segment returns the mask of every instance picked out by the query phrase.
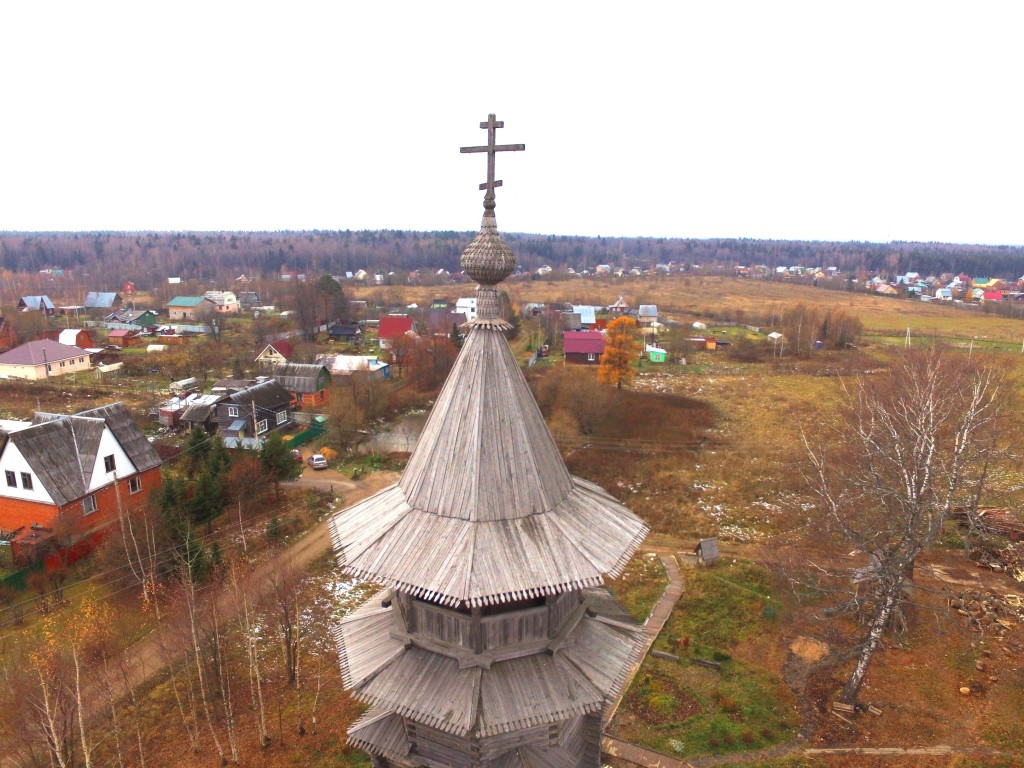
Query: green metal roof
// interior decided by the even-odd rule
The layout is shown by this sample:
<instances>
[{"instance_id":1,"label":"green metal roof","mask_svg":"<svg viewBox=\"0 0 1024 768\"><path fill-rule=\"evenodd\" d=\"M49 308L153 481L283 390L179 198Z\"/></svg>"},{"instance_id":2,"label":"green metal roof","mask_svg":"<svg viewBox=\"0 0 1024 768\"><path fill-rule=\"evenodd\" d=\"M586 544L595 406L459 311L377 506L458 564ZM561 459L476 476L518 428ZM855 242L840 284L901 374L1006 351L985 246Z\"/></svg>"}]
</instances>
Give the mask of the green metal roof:
<instances>
[{"instance_id":1,"label":"green metal roof","mask_svg":"<svg viewBox=\"0 0 1024 768\"><path fill-rule=\"evenodd\" d=\"M204 296L194 297L186 296L178 296L168 302L167 306L174 306L193 307L197 306L202 302L208 299Z\"/></svg>"}]
</instances>

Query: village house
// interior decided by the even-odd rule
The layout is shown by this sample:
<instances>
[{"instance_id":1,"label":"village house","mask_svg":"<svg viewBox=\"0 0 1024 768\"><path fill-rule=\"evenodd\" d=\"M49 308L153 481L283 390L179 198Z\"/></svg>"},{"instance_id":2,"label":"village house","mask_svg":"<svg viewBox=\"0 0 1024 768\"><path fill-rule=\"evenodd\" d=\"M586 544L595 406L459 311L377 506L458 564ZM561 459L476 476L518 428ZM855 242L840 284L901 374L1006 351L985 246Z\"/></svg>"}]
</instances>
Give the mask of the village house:
<instances>
[{"instance_id":1,"label":"village house","mask_svg":"<svg viewBox=\"0 0 1024 768\"><path fill-rule=\"evenodd\" d=\"M392 348L396 340L402 336L408 334L413 333L413 321L411 317L405 315L397 316L390 315L380 318L378 326L378 341L381 349L383 350Z\"/></svg>"},{"instance_id":2,"label":"village house","mask_svg":"<svg viewBox=\"0 0 1024 768\"><path fill-rule=\"evenodd\" d=\"M25 296L21 297L18 303L17 308L23 312L34 311L39 311L48 316L53 316L55 312L55 306L48 296L44 295L39 295L35 296Z\"/></svg>"},{"instance_id":3,"label":"village house","mask_svg":"<svg viewBox=\"0 0 1024 768\"><path fill-rule=\"evenodd\" d=\"M579 314L579 324L584 329L593 329L597 324L596 314L597 308L593 306L585 305L572 305L572 314Z\"/></svg>"},{"instance_id":4,"label":"village house","mask_svg":"<svg viewBox=\"0 0 1024 768\"><path fill-rule=\"evenodd\" d=\"M328 335L331 341L340 341L352 343L358 343L362 338L362 331L358 325L337 323L330 326L328 330Z\"/></svg>"},{"instance_id":5,"label":"village house","mask_svg":"<svg viewBox=\"0 0 1024 768\"><path fill-rule=\"evenodd\" d=\"M217 431L216 405L224 399L222 395L208 394L193 394L185 397L185 406L178 417L178 423L189 429L198 427L210 435Z\"/></svg>"},{"instance_id":6,"label":"village house","mask_svg":"<svg viewBox=\"0 0 1024 768\"><path fill-rule=\"evenodd\" d=\"M216 405L216 418L221 435L228 447L248 447L257 448L266 434L272 430L285 428L293 424L290 413L292 395L277 381L269 379L232 392Z\"/></svg>"},{"instance_id":7,"label":"village house","mask_svg":"<svg viewBox=\"0 0 1024 768\"><path fill-rule=\"evenodd\" d=\"M459 298L456 303L455 312L464 314L468 321L473 321L477 315L477 297L471 297L469 298Z\"/></svg>"},{"instance_id":8,"label":"village house","mask_svg":"<svg viewBox=\"0 0 1024 768\"><path fill-rule=\"evenodd\" d=\"M93 315L102 315L107 314L118 305L122 302L121 296L114 292L98 292L92 291L87 293L84 305L87 313Z\"/></svg>"},{"instance_id":9,"label":"village house","mask_svg":"<svg viewBox=\"0 0 1024 768\"><path fill-rule=\"evenodd\" d=\"M75 346L85 349L94 348L95 344L89 331L85 329L65 329L61 330L48 330L43 332L42 338L53 340L67 346Z\"/></svg>"},{"instance_id":10,"label":"village house","mask_svg":"<svg viewBox=\"0 0 1024 768\"><path fill-rule=\"evenodd\" d=\"M564 332L563 337L563 349L566 363L581 364L598 364L605 348L606 341L603 333L596 331L579 331L577 332Z\"/></svg>"},{"instance_id":11,"label":"village house","mask_svg":"<svg viewBox=\"0 0 1024 768\"><path fill-rule=\"evenodd\" d=\"M0 354L0 379L12 378L37 380L91 370L90 354L85 350L76 346L68 346L47 338L26 343Z\"/></svg>"},{"instance_id":12,"label":"village house","mask_svg":"<svg viewBox=\"0 0 1024 768\"><path fill-rule=\"evenodd\" d=\"M158 314L152 310L138 310L122 308L114 311L104 317L105 322L112 323L135 325L141 327L152 327L158 324Z\"/></svg>"},{"instance_id":13,"label":"village house","mask_svg":"<svg viewBox=\"0 0 1024 768\"><path fill-rule=\"evenodd\" d=\"M290 359L294 356L294 349L291 343L285 339L280 339L272 342L263 349L255 359L255 363L262 364L278 365L288 363Z\"/></svg>"},{"instance_id":14,"label":"village house","mask_svg":"<svg viewBox=\"0 0 1024 768\"><path fill-rule=\"evenodd\" d=\"M321 406L329 397L329 388L332 382L330 372L324 364L292 364L274 365L272 372L273 379L286 389L292 396L291 403L292 407L312 408Z\"/></svg>"},{"instance_id":15,"label":"village house","mask_svg":"<svg viewBox=\"0 0 1024 768\"><path fill-rule=\"evenodd\" d=\"M219 314L237 314L240 309L239 301L235 293L230 291L208 291L203 295L215 304L215 311Z\"/></svg>"},{"instance_id":16,"label":"village house","mask_svg":"<svg viewBox=\"0 0 1024 768\"><path fill-rule=\"evenodd\" d=\"M640 305L638 311L638 324L642 326L648 326L658 321L658 313L657 306L648 304L649 305Z\"/></svg>"},{"instance_id":17,"label":"village house","mask_svg":"<svg viewBox=\"0 0 1024 768\"><path fill-rule=\"evenodd\" d=\"M114 329L109 332L108 337L108 343L111 345L126 348L141 345L144 340L141 335L140 330L124 329Z\"/></svg>"},{"instance_id":18,"label":"village house","mask_svg":"<svg viewBox=\"0 0 1024 768\"><path fill-rule=\"evenodd\" d=\"M617 316L627 314L630 312L630 307L623 297L619 296L615 303L607 307L609 313Z\"/></svg>"},{"instance_id":19,"label":"village house","mask_svg":"<svg viewBox=\"0 0 1024 768\"><path fill-rule=\"evenodd\" d=\"M165 305L169 313L170 320L200 320L205 313L212 313L216 311L216 304L205 296L198 297L182 296L177 296Z\"/></svg>"},{"instance_id":20,"label":"village house","mask_svg":"<svg viewBox=\"0 0 1024 768\"><path fill-rule=\"evenodd\" d=\"M31 422L0 421L0 528L6 533L17 532L12 542L17 558L19 546L25 550L21 560L34 559L30 553L38 555L38 545L56 526L70 531L74 539L83 538L117 522L123 514L131 514L142 508L151 492L160 487L160 457L138 428L124 403L115 403L70 415L37 413Z\"/></svg>"},{"instance_id":21,"label":"village house","mask_svg":"<svg viewBox=\"0 0 1024 768\"><path fill-rule=\"evenodd\" d=\"M249 310L262 305L262 302L259 293L255 291L241 291L237 293L239 305L241 309Z\"/></svg>"}]
</instances>

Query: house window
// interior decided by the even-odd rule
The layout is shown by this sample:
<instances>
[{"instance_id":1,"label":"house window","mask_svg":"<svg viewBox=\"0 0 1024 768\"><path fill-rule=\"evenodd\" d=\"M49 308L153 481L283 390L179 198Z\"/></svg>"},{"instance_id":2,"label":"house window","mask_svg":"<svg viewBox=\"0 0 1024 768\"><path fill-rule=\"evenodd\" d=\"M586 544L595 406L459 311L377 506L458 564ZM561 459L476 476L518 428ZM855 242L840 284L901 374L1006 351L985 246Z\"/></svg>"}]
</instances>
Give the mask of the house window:
<instances>
[{"instance_id":1,"label":"house window","mask_svg":"<svg viewBox=\"0 0 1024 768\"><path fill-rule=\"evenodd\" d=\"M288 414L287 410L276 413L276 424L281 425L285 423L288 419Z\"/></svg>"},{"instance_id":2,"label":"house window","mask_svg":"<svg viewBox=\"0 0 1024 768\"><path fill-rule=\"evenodd\" d=\"M82 500L83 515L91 514L97 511L95 495L94 494L86 497Z\"/></svg>"},{"instance_id":3,"label":"house window","mask_svg":"<svg viewBox=\"0 0 1024 768\"><path fill-rule=\"evenodd\" d=\"M588 353L587 355L587 359L590 363L591 362L595 361L596 357L595 358L595 353Z\"/></svg>"},{"instance_id":4,"label":"house window","mask_svg":"<svg viewBox=\"0 0 1024 768\"><path fill-rule=\"evenodd\" d=\"M141 477L136 476L129 479L128 485L130 494L136 494L142 490L142 486Z\"/></svg>"},{"instance_id":5,"label":"house window","mask_svg":"<svg viewBox=\"0 0 1024 768\"><path fill-rule=\"evenodd\" d=\"M257 434L261 434L268 431L268 420L264 419L257 422L256 430Z\"/></svg>"},{"instance_id":6,"label":"house window","mask_svg":"<svg viewBox=\"0 0 1024 768\"><path fill-rule=\"evenodd\" d=\"M31 474L23 472L21 474L21 480L23 489L28 490L33 490L33 484Z\"/></svg>"},{"instance_id":7,"label":"house window","mask_svg":"<svg viewBox=\"0 0 1024 768\"><path fill-rule=\"evenodd\" d=\"M52 365L48 364L47 363L46 368L48 373L52 371Z\"/></svg>"},{"instance_id":8,"label":"house window","mask_svg":"<svg viewBox=\"0 0 1024 768\"><path fill-rule=\"evenodd\" d=\"M229 417L235 418L239 416L239 407L235 405L230 405L227 409Z\"/></svg>"},{"instance_id":9,"label":"house window","mask_svg":"<svg viewBox=\"0 0 1024 768\"><path fill-rule=\"evenodd\" d=\"M115 471L116 467L115 456L113 455L109 455L104 457L104 472L109 473Z\"/></svg>"},{"instance_id":10,"label":"house window","mask_svg":"<svg viewBox=\"0 0 1024 768\"><path fill-rule=\"evenodd\" d=\"M60 367L63 368L65 367L65 362L63 361L60 362Z\"/></svg>"},{"instance_id":11,"label":"house window","mask_svg":"<svg viewBox=\"0 0 1024 768\"><path fill-rule=\"evenodd\" d=\"M16 476L15 472L11 471L5 471L6 478L6 482L8 487L17 488L16 480Z\"/></svg>"},{"instance_id":12,"label":"house window","mask_svg":"<svg viewBox=\"0 0 1024 768\"><path fill-rule=\"evenodd\" d=\"M79 363L84 363L84 358L80 357L79 359Z\"/></svg>"}]
</instances>

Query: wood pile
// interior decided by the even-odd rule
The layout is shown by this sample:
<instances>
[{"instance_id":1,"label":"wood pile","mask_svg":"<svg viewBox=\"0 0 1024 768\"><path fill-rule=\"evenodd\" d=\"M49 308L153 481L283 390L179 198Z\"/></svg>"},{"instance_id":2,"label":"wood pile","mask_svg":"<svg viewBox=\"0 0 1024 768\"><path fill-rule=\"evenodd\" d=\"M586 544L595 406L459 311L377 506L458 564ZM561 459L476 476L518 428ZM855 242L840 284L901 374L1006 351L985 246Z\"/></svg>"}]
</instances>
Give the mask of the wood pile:
<instances>
[{"instance_id":1,"label":"wood pile","mask_svg":"<svg viewBox=\"0 0 1024 768\"><path fill-rule=\"evenodd\" d=\"M1013 541L1024 541L1024 522L1017 513L1006 507L979 507L974 514L975 522L984 532L1006 536ZM959 522L961 526L968 527L970 522L967 509L959 508L953 513L952 517Z\"/></svg>"},{"instance_id":2,"label":"wood pile","mask_svg":"<svg viewBox=\"0 0 1024 768\"><path fill-rule=\"evenodd\" d=\"M971 552L971 557L978 565L999 573L1005 573L1018 582L1024 583L1024 542L1013 542L1004 547L1000 548L982 546L973 548Z\"/></svg>"},{"instance_id":3,"label":"wood pile","mask_svg":"<svg viewBox=\"0 0 1024 768\"><path fill-rule=\"evenodd\" d=\"M949 606L965 619L967 625L971 630L1002 636L1024 622L1024 597L1014 594L997 595L990 591L986 592L966 592L949 599Z\"/></svg>"}]
</instances>

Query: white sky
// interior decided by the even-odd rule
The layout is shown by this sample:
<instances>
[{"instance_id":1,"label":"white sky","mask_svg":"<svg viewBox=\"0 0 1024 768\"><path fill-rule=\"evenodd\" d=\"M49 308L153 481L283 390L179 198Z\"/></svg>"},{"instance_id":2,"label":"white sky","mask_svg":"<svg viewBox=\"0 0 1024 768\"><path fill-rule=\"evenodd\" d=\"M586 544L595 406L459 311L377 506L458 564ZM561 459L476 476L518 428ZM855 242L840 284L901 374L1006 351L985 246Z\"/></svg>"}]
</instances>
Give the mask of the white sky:
<instances>
[{"instance_id":1,"label":"white sky","mask_svg":"<svg viewBox=\"0 0 1024 768\"><path fill-rule=\"evenodd\" d=\"M1024 244L1024 63L1021 58L1024 2L806 2L372 2L92 2L5 2L0 13L0 230L84 230L475 229L480 221L484 156L458 154L459 146L486 143L478 124L492 111L505 123L499 142L527 144L527 152L498 155L498 221L502 231L617 236L735 237Z\"/></svg>"}]
</instances>

